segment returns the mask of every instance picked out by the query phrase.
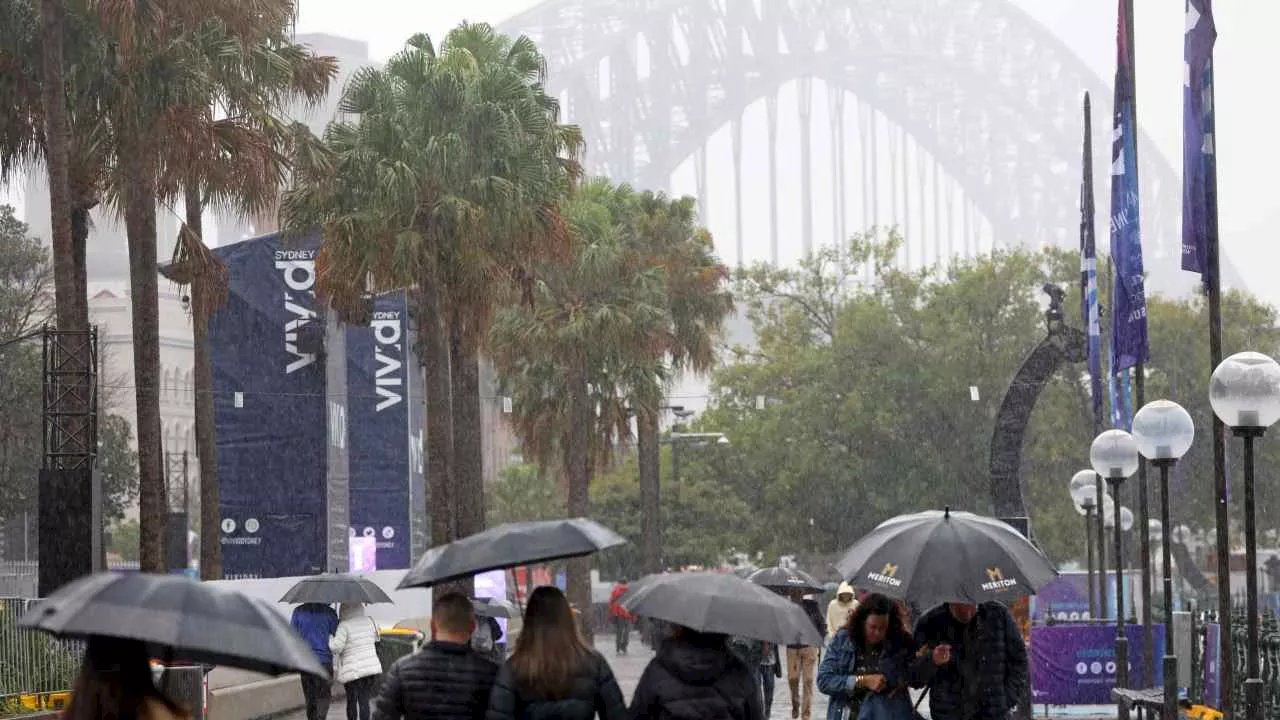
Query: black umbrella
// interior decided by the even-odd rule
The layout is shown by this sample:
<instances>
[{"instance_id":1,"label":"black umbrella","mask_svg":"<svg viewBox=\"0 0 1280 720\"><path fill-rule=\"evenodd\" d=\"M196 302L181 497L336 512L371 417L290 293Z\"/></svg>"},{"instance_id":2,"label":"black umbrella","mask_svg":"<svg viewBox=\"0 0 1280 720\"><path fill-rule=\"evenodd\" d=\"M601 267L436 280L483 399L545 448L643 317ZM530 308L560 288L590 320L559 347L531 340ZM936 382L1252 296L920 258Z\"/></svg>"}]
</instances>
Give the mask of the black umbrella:
<instances>
[{"instance_id":1,"label":"black umbrella","mask_svg":"<svg viewBox=\"0 0 1280 720\"><path fill-rule=\"evenodd\" d=\"M520 611L513 605L507 601L488 598L472 598L473 607L476 615L480 617L509 618L517 617Z\"/></svg>"},{"instance_id":2,"label":"black umbrella","mask_svg":"<svg viewBox=\"0 0 1280 720\"><path fill-rule=\"evenodd\" d=\"M824 592L824 585L803 570L786 568L780 566L758 570L748 577L751 582L771 589L783 591L796 590L806 594Z\"/></svg>"},{"instance_id":3,"label":"black umbrella","mask_svg":"<svg viewBox=\"0 0 1280 720\"><path fill-rule=\"evenodd\" d=\"M677 573L647 576L633 584L619 600L622 607L636 615L660 620L700 631L753 638L784 645L792 644L818 646L822 645L822 637L801 606L786 599L764 587L742 579L733 574L704 572L700 573Z\"/></svg>"},{"instance_id":4,"label":"black umbrella","mask_svg":"<svg viewBox=\"0 0 1280 720\"><path fill-rule=\"evenodd\" d=\"M324 604L341 603L353 603L372 604L393 602L384 590L368 579L346 574L324 574L305 578L289 589L279 602L288 603L320 603Z\"/></svg>"},{"instance_id":5,"label":"black umbrella","mask_svg":"<svg viewBox=\"0 0 1280 720\"><path fill-rule=\"evenodd\" d=\"M402 579L398 588L427 587L493 570L509 568L587 555L625 543L625 539L600 524L584 518L504 524L442 546L431 548Z\"/></svg>"},{"instance_id":6,"label":"black umbrella","mask_svg":"<svg viewBox=\"0 0 1280 720\"><path fill-rule=\"evenodd\" d=\"M143 641L153 657L166 660L229 666L274 675L298 672L327 677L312 650L277 610L266 603L237 592L179 576L138 573L99 573L74 580L34 606L20 619L20 625L41 630L60 637L77 638L100 637Z\"/></svg>"},{"instance_id":7,"label":"black umbrella","mask_svg":"<svg viewBox=\"0 0 1280 720\"><path fill-rule=\"evenodd\" d=\"M855 586L917 603L922 608L946 602L979 603L987 601L1001 601L1032 594L1057 576L1057 571L1050 560L1034 545L1011 526L995 519L947 509L896 517L883 523L848 550L835 567Z\"/></svg>"}]
</instances>

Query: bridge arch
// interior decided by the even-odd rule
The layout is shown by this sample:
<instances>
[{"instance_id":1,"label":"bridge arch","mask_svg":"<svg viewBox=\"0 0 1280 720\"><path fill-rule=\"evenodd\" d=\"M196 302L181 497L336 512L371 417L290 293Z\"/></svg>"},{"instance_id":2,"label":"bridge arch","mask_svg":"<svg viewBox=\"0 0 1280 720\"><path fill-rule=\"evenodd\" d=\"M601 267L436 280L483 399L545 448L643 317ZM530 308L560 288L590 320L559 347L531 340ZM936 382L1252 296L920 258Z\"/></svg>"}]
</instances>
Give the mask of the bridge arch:
<instances>
[{"instance_id":1,"label":"bridge arch","mask_svg":"<svg viewBox=\"0 0 1280 720\"><path fill-rule=\"evenodd\" d=\"M500 24L504 32L530 35L546 53L550 70L549 93L562 97L567 119L582 126L589 141L587 161L592 172L650 187L666 187L672 173L726 125L733 126L736 182L741 188L741 118L748 107L765 99L773 130L778 89L790 82L816 78L841 93L831 112L840 112L838 147L844 147L845 94L903 130L955 181L973 207L989 221L996 244L1076 244L1078 222L1081 102L1085 90L1094 96L1094 160L1099 229L1106 228L1111 88L1050 32L1008 0L692 0L549 0ZM1184 295L1195 286L1195 276L1180 270L1180 181L1175 169L1145 141L1142 168L1144 244L1150 291ZM1224 257L1224 281L1240 288L1239 278ZM813 203L806 182L801 212L813 213ZM700 188L706 182L704 159L697 171ZM801 137L803 162L807 163L808 137ZM776 153L776 132L770 132L770 153Z\"/></svg>"}]
</instances>

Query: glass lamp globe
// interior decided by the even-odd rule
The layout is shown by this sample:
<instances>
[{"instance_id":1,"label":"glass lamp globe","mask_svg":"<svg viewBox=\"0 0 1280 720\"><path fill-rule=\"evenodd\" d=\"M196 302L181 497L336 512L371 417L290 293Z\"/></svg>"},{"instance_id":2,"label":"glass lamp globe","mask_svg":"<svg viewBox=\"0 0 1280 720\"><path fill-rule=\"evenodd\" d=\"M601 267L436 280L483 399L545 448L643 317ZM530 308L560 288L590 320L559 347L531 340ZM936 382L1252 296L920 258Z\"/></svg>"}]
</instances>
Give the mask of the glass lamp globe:
<instances>
[{"instance_id":1,"label":"glass lamp globe","mask_svg":"<svg viewBox=\"0 0 1280 720\"><path fill-rule=\"evenodd\" d=\"M1095 438L1090 449L1090 459L1093 469L1105 479L1115 480L1128 478L1138 470L1139 456L1136 441L1127 431L1112 429L1102 433Z\"/></svg>"},{"instance_id":2,"label":"glass lamp globe","mask_svg":"<svg viewBox=\"0 0 1280 720\"><path fill-rule=\"evenodd\" d=\"M1090 509L1095 508L1097 503L1096 482L1097 474L1092 470L1081 470L1072 477L1069 486L1069 491L1078 512L1083 515Z\"/></svg>"},{"instance_id":3,"label":"glass lamp globe","mask_svg":"<svg viewBox=\"0 0 1280 720\"><path fill-rule=\"evenodd\" d=\"M1132 434L1140 454L1150 460L1178 460L1190 449L1194 439L1194 424L1190 415L1182 406L1167 400L1158 400L1145 404L1133 417Z\"/></svg>"},{"instance_id":4,"label":"glass lamp globe","mask_svg":"<svg viewBox=\"0 0 1280 720\"><path fill-rule=\"evenodd\" d=\"M1110 529L1115 527L1115 516L1114 505L1108 497L1104 502L1103 517L1104 527Z\"/></svg>"},{"instance_id":5,"label":"glass lamp globe","mask_svg":"<svg viewBox=\"0 0 1280 720\"><path fill-rule=\"evenodd\" d=\"M1154 518L1149 520L1148 525L1148 532L1150 537L1160 537L1162 534L1162 525L1160 521Z\"/></svg>"},{"instance_id":6,"label":"glass lamp globe","mask_svg":"<svg viewBox=\"0 0 1280 720\"><path fill-rule=\"evenodd\" d=\"M1134 516L1132 512L1129 508L1122 506L1120 512L1120 527L1122 531L1127 532L1131 530L1134 524Z\"/></svg>"},{"instance_id":7,"label":"glass lamp globe","mask_svg":"<svg viewBox=\"0 0 1280 720\"><path fill-rule=\"evenodd\" d=\"M1228 357L1213 372L1210 382L1210 403L1216 415L1228 426L1234 428L1268 428L1280 419L1280 364L1268 356L1254 352L1241 352Z\"/></svg>"}]
</instances>

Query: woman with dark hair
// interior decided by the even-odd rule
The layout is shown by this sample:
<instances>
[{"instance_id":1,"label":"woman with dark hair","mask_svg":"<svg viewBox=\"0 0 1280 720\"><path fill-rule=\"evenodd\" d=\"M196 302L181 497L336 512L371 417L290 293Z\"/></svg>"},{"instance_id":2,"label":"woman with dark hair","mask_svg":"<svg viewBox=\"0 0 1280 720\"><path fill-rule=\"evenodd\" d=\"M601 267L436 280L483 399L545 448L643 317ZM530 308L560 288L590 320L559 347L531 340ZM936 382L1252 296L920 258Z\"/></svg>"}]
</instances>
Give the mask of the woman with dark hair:
<instances>
[{"instance_id":1,"label":"woman with dark hair","mask_svg":"<svg viewBox=\"0 0 1280 720\"><path fill-rule=\"evenodd\" d=\"M750 666L730 649L726 635L698 632L682 626L674 626L672 635L662 646L643 672L633 696L630 712L631 720L681 720L687 718L698 718L702 720L764 720L765 716L756 668Z\"/></svg>"},{"instance_id":2,"label":"woman with dark hair","mask_svg":"<svg viewBox=\"0 0 1280 720\"><path fill-rule=\"evenodd\" d=\"M544 586L536 589L531 595L524 616L524 623L511 657L500 669L493 688L487 715L487 720L590 720L598 713L603 720L625 720L626 710L623 695L606 660L582 640L571 608L564 594L556 588Z\"/></svg>"},{"instance_id":3,"label":"woman with dark hair","mask_svg":"<svg viewBox=\"0 0 1280 720\"><path fill-rule=\"evenodd\" d=\"M155 688L149 658L144 645L137 641L94 637L87 644L79 675L73 687L70 703L62 717L66 720L100 720L104 718L116 718L120 720L181 720L188 715Z\"/></svg>"},{"instance_id":4,"label":"woman with dark hair","mask_svg":"<svg viewBox=\"0 0 1280 720\"><path fill-rule=\"evenodd\" d=\"M911 720L915 712L907 688L916 659L917 645L910 634L900 604L882 595L874 594L867 596L850 616L849 623L837 633L820 665L817 676L817 684L820 691L829 696L828 720Z\"/></svg>"}]
</instances>

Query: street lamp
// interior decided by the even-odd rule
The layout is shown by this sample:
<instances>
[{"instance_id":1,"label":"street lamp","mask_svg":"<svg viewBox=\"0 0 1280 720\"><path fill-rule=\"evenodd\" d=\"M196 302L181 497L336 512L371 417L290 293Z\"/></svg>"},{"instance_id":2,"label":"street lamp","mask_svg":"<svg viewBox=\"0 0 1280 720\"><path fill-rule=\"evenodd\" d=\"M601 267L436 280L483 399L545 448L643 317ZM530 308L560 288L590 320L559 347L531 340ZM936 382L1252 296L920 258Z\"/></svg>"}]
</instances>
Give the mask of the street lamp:
<instances>
[{"instance_id":1,"label":"street lamp","mask_svg":"<svg viewBox=\"0 0 1280 720\"><path fill-rule=\"evenodd\" d=\"M1095 472L1106 480L1111 489L1114 518L1122 521L1120 502L1120 490L1125 480L1138 470L1139 457L1135 441L1129 433L1122 430L1112 429L1099 434L1092 443L1090 450L1090 460ZM1116 635L1115 644L1116 670L1116 687L1125 688L1128 684L1128 645L1125 630L1121 531L1118 527L1114 535L1116 601Z\"/></svg>"},{"instance_id":2,"label":"street lamp","mask_svg":"<svg viewBox=\"0 0 1280 720\"><path fill-rule=\"evenodd\" d=\"M1082 470L1074 475L1069 484L1069 491L1077 511L1085 517L1085 535L1087 550L1087 575L1090 619L1098 617L1096 592L1094 579L1095 567L1095 558L1092 531L1093 515L1097 507L1095 492L1097 474L1091 470Z\"/></svg>"},{"instance_id":3,"label":"street lamp","mask_svg":"<svg viewBox=\"0 0 1280 720\"><path fill-rule=\"evenodd\" d=\"M1161 516L1158 524L1161 532L1162 554L1162 575L1166 626L1164 640L1163 675L1164 697L1163 720L1177 720L1177 659L1174 653L1172 628L1173 598L1171 564L1169 477L1170 470L1191 447L1194 439L1194 423L1189 413L1182 406L1167 400L1157 400L1143 406L1134 416L1132 433L1140 453L1160 471L1161 499ZM1151 520L1152 530L1157 523ZM1148 657L1153 657L1153 653L1149 651Z\"/></svg>"},{"instance_id":4,"label":"street lamp","mask_svg":"<svg viewBox=\"0 0 1280 720\"><path fill-rule=\"evenodd\" d=\"M1260 677L1258 638L1258 585L1254 485L1254 444L1280 417L1280 364L1269 357L1255 352L1241 352L1227 358L1214 370L1210 381L1209 398L1215 414L1243 443L1245 496L1244 501L1246 558L1247 644L1247 678L1244 684L1246 720L1261 720L1262 681Z\"/></svg>"}]
</instances>

